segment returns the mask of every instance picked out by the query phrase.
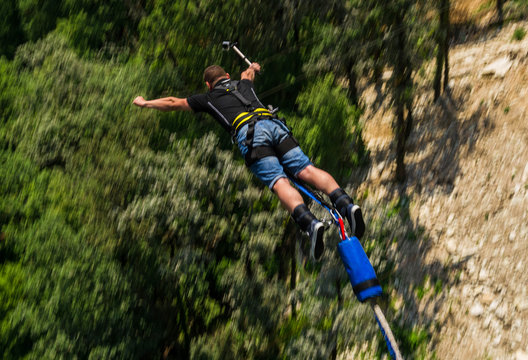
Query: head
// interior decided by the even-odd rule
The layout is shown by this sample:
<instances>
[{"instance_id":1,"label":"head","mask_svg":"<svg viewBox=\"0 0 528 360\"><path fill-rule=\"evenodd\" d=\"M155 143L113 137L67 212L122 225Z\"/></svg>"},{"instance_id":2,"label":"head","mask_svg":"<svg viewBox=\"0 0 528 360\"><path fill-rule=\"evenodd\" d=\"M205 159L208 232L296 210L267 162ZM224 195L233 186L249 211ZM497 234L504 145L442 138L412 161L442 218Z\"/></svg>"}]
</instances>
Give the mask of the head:
<instances>
[{"instance_id":1,"label":"head","mask_svg":"<svg viewBox=\"0 0 528 360\"><path fill-rule=\"evenodd\" d=\"M220 79L229 78L229 74L225 72L225 70L221 67L217 65L211 65L204 70L204 80L210 90L214 88L214 86Z\"/></svg>"}]
</instances>

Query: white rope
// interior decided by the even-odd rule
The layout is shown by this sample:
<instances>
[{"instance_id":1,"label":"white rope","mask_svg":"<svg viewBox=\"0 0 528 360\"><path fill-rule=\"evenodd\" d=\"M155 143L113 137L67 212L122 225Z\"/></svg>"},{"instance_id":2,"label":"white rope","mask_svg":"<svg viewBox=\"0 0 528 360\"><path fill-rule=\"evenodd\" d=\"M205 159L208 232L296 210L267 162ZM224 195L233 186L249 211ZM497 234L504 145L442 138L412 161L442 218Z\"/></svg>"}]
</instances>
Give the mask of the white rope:
<instances>
[{"instance_id":1,"label":"white rope","mask_svg":"<svg viewBox=\"0 0 528 360\"><path fill-rule=\"evenodd\" d=\"M404 360L401 354L394 336L386 319L379 305L375 302L371 300L370 304L375 314L376 318L377 318L386 338L390 344L395 355L395 360Z\"/></svg>"}]
</instances>

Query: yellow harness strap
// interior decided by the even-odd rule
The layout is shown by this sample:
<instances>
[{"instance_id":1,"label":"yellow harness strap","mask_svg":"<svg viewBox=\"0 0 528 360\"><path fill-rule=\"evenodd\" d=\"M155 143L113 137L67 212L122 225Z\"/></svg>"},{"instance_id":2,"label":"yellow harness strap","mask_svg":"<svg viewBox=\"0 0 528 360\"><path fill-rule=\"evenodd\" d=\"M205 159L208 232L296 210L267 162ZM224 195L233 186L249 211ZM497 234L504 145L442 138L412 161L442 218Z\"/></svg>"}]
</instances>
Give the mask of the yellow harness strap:
<instances>
[{"instance_id":1,"label":"yellow harness strap","mask_svg":"<svg viewBox=\"0 0 528 360\"><path fill-rule=\"evenodd\" d=\"M264 108L258 108L250 112L243 112L238 115L237 116L234 120L232 124L233 128L237 131L239 127L250 119L255 116L268 116L273 117L273 114L268 110Z\"/></svg>"}]
</instances>

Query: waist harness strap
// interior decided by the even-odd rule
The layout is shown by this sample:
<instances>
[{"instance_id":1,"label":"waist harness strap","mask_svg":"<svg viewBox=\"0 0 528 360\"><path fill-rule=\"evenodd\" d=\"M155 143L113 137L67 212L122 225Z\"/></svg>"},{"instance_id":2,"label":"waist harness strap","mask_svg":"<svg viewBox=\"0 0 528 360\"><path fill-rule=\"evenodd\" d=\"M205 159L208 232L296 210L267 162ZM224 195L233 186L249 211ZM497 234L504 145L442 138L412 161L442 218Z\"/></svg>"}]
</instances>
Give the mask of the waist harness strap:
<instances>
[{"instance_id":1,"label":"waist harness strap","mask_svg":"<svg viewBox=\"0 0 528 360\"><path fill-rule=\"evenodd\" d=\"M256 119L248 123L248 130L246 136L245 144L248 148L248 151L245 156L245 160L246 166L250 166L257 161L263 158L270 156L275 156L280 159L289 151L299 145L298 141L291 135L275 146L261 146L253 147L254 127L255 127Z\"/></svg>"},{"instance_id":2,"label":"waist harness strap","mask_svg":"<svg viewBox=\"0 0 528 360\"><path fill-rule=\"evenodd\" d=\"M232 124L234 131L237 132L240 126L249 120L254 118L259 119L263 118L267 118L272 119L273 115L268 109L262 108L261 108L254 109L256 110L241 113L235 118Z\"/></svg>"}]
</instances>

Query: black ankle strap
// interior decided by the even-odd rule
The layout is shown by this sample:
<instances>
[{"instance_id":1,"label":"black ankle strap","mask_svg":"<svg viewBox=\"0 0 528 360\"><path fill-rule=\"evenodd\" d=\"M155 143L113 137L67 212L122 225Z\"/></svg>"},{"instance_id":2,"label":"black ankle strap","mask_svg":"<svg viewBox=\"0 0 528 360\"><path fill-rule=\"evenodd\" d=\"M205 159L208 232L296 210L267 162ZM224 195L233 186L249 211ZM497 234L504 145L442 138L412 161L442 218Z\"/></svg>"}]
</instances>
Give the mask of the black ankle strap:
<instances>
[{"instance_id":1,"label":"black ankle strap","mask_svg":"<svg viewBox=\"0 0 528 360\"><path fill-rule=\"evenodd\" d=\"M293 210L292 217L299 227L304 231L308 231L312 221L317 218L313 215L305 204L300 204L302 205L299 205Z\"/></svg>"},{"instance_id":2,"label":"black ankle strap","mask_svg":"<svg viewBox=\"0 0 528 360\"><path fill-rule=\"evenodd\" d=\"M339 188L330 193L329 196L332 202L339 212L340 212L348 206L348 205L353 203L351 198L350 197L342 188Z\"/></svg>"}]
</instances>

